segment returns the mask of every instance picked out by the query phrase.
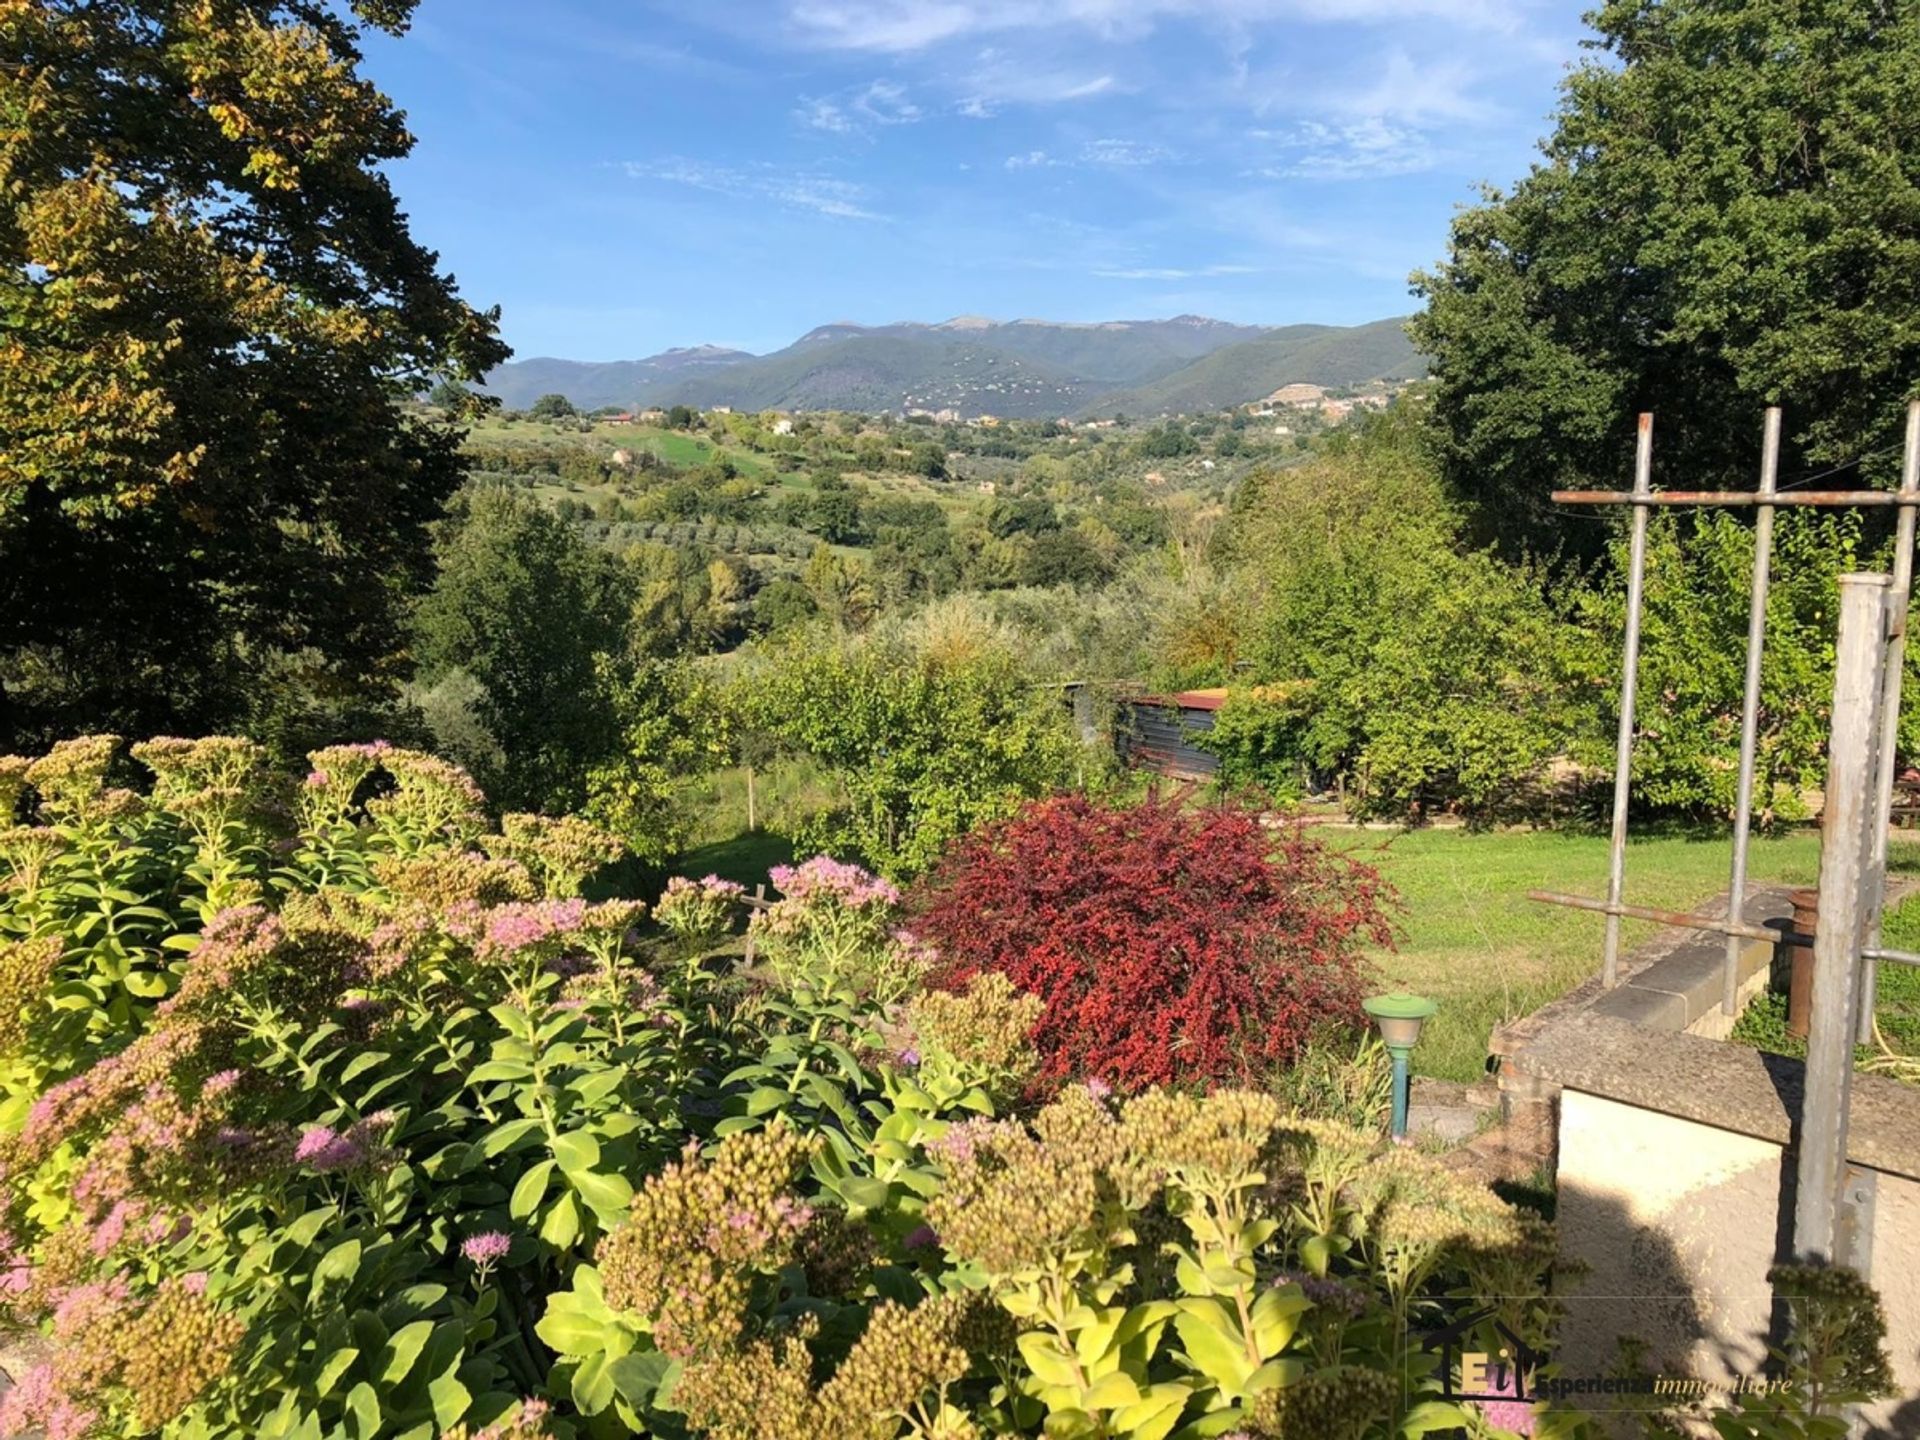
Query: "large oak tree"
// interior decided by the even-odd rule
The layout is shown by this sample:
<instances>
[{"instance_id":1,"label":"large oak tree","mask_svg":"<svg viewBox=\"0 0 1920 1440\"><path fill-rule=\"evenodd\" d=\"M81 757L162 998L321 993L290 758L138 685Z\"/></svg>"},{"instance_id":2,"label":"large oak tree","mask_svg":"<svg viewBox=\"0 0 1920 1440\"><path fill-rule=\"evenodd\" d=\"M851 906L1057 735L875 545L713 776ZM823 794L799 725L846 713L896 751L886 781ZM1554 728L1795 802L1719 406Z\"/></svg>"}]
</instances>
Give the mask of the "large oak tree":
<instances>
[{"instance_id":1,"label":"large oak tree","mask_svg":"<svg viewBox=\"0 0 1920 1440\"><path fill-rule=\"evenodd\" d=\"M1428 303L1412 330L1433 361L1442 452L1457 490L1474 504L1485 533L1512 546L1598 548L1607 532L1591 524L1562 532L1547 498L1554 485L1622 481L1630 472L1634 413L1655 411L1658 480L1674 486L1752 485L1764 405L1788 407L1791 471L1839 466L1840 478L1883 479L1896 468L1901 411L1920 383L1920 7L1905 0L1610 0L1591 15L1598 53L1571 74L1544 158L1521 183L1457 218L1447 260L1415 283Z\"/></svg>"},{"instance_id":2,"label":"large oak tree","mask_svg":"<svg viewBox=\"0 0 1920 1440\"><path fill-rule=\"evenodd\" d=\"M358 71L366 31L403 32L414 0L357 0L350 6L280 0L0 0L0 749L90 725L153 729L321 722L386 697L407 669L403 617L408 597L432 572L427 527L460 480L456 427L410 414L409 401L442 375L474 379L506 356L492 314L468 307L433 253L413 240L384 170L412 148L402 115Z\"/></svg>"}]
</instances>

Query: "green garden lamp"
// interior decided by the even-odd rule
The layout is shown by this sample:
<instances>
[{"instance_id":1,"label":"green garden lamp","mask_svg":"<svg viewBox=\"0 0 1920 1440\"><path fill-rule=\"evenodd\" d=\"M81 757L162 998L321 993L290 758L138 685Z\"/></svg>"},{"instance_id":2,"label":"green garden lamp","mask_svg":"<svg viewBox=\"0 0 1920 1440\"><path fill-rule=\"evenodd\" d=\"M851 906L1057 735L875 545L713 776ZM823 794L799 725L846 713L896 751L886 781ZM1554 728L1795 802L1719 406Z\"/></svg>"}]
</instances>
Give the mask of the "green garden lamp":
<instances>
[{"instance_id":1,"label":"green garden lamp","mask_svg":"<svg viewBox=\"0 0 1920 1440\"><path fill-rule=\"evenodd\" d=\"M1362 1006L1374 1020L1392 1060L1393 1091L1391 1133L1396 1141L1405 1142L1407 1131L1409 1084L1408 1060L1424 1023L1438 1008L1433 1000L1403 992L1366 998Z\"/></svg>"}]
</instances>

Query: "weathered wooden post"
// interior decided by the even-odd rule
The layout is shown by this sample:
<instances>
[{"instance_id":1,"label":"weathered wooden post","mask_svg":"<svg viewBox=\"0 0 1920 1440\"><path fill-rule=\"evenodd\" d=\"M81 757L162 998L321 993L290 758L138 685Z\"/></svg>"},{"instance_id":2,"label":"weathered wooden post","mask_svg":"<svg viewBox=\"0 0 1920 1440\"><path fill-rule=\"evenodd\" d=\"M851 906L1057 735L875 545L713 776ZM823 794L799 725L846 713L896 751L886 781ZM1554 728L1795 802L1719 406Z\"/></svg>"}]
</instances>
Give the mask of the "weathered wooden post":
<instances>
[{"instance_id":1,"label":"weathered wooden post","mask_svg":"<svg viewBox=\"0 0 1920 1440\"><path fill-rule=\"evenodd\" d=\"M1799 1130L1793 1250L1804 1260L1859 1265L1840 1224L1847 1164L1848 1117L1856 1030L1861 951L1872 846L1870 833L1878 812L1875 794L1892 581L1886 574L1843 575L1822 844L1805 1086Z\"/></svg>"}]
</instances>

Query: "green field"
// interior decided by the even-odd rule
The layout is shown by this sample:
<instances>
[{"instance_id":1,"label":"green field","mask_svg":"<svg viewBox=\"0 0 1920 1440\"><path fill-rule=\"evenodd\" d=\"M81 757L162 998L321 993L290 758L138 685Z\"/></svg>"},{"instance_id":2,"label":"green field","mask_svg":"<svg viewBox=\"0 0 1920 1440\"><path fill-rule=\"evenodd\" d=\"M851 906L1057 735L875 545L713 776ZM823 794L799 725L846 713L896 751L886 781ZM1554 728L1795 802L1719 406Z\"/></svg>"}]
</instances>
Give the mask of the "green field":
<instances>
[{"instance_id":1,"label":"green field","mask_svg":"<svg viewBox=\"0 0 1920 1440\"><path fill-rule=\"evenodd\" d=\"M1377 957L1385 984L1430 995L1441 1004L1412 1060L1415 1072L1468 1082L1482 1076L1488 1037L1494 1026L1529 1013L1598 970L1601 958L1604 917L1528 901L1530 888L1604 896L1609 850L1604 835L1522 832L1419 831L1386 838L1332 836L1334 844L1379 867L1399 892L1404 907L1402 940L1396 952ZM1732 840L1660 836L1632 841L1627 859L1627 898L1633 903L1681 909L1725 892ZM1758 883L1812 884L1817 877L1818 835L1804 832L1754 839L1748 873ZM1920 844L1896 842L1895 865L1907 869L1920 860ZM1628 948L1650 937L1655 926L1629 921L1622 930Z\"/></svg>"}]
</instances>

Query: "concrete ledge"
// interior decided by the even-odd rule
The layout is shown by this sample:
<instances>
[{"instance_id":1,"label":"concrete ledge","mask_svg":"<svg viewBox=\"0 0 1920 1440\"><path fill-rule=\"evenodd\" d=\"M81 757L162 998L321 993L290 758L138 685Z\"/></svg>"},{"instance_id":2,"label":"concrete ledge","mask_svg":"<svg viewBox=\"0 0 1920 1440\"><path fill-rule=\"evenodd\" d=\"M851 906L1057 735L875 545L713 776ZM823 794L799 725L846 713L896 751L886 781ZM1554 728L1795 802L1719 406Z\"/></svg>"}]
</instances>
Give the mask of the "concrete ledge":
<instances>
[{"instance_id":1,"label":"concrete ledge","mask_svg":"<svg viewBox=\"0 0 1920 1440\"><path fill-rule=\"evenodd\" d=\"M1805 1066L1801 1061L1669 1029L1657 1030L1592 1012L1563 1020L1540 1032L1514 1062L1531 1079L1780 1144L1791 1145L1801 1105ZM1920 1088L1857 1072L1852 1081L1848 1151L1853 1163L1920 1180Z\"/></svg>"},{"instance_id":2,"label":"concrete ledge","mask_svg":"<svg viewBox=\"0 0 1920 1440\"><path fill-rule=\"evenodd\" d=\"M1711 1016L1722 1003L1726 946L1724 938L1707 932L1691 932L1660 958L1624 980L1618 988L1600 994L1591 1004L1591 1013L1626 1020L1655 1029L1687 1030ZM1750 923L1771 925L1785 932L1791 909L1784 890L1767 888L1749 897L1743 916ZM1750 939L1742 944L1736 965L1740 991L1748 993L1773 965L1775 944Z\"/></svg>"}]
</instances>

